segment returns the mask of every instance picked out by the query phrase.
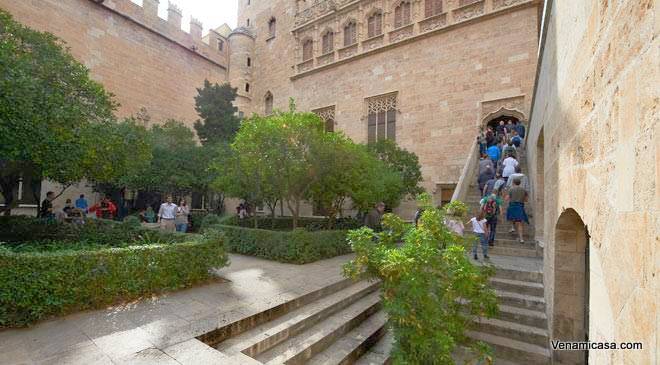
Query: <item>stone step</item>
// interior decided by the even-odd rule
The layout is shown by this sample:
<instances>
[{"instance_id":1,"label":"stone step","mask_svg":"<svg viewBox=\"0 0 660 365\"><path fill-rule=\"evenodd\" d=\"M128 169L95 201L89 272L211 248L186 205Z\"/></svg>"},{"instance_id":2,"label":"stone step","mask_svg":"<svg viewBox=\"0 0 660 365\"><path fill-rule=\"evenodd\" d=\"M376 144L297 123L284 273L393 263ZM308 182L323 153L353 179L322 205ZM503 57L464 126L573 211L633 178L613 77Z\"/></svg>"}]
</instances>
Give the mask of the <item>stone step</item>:
<instances>
[{"instance_id":1,"label":"stone step","mask_svg":"<svg viewBox=\"0 0 660 365\"><path fill-rule=\"evenodd\" d=\"M352 304L379 288L379 282L362 281L307 305L292 311L280 317L225 341L215 347L220 351L230 355L240 352L253 357L269 349L287 339L299 333Z\"/></svg>"},{"instance_id":2,"label":"stone step","mask_svg":"<svg viewBox=\"0 0 660 365\"><path fill-rule=\"evenodd\" d=\"M467 335L474 340L482 341L493 347L494 351L495 357L508 361L521 364L533 364L535 365L550 364L550 353L549 348L514 340L510 338L476 331L467 331Z\"/></svg>"},{"instance_id":3,"label":"stone step","mask_svg":"<svg viewBox=\"0 0 660 365\"><path fill-rule=\"evenodd\" d=\"M548 347L549 342L547 330L514 322L493 318L476 318L475 321L476 324L474 328L476 331L509 338L518 341L532 344L544 347Z\"/></svg>"},{"instance_id":4,"label":"stone step","mask_svg":"<svg viewBox=\"0 0 660 365\"><path fill-rule=\"evenodd\" d=\"M337 365L352 364L378 342L384 335L387 331L386 325L387 319L385 312L381 311L368 318L357 327L340 338L326 349L309 360L306 364L315 365Z\"/></svg>"},{"instance_id":5,"label":"stone step","mask_svg":"<svg viewBox=\"0 0 660 365\"><path fill-rule=\"evenodd\" d=\"M291 337L266 351L256 356L256 360L268 365L283 364L303 364L315 355L321 352L339 338L356 327L370 316L381 309L380 292L375 292L368 295L344 309L330 316L323 321L292 337Z\"/></svg>"},{"instance_id":6,"label":"stone step","mask_svg":"<svg viewBox=\"0 0 660 365\"><path fill-rule=\"evenodd\" d=\"M496 244L494 247L489 247L489 255L515 256L518 257L540 257L536 250L532 249L525 248L519 247L510 247L500 246ZM479 252L481 250L479 247Z\"/></svg>"},{"instance_id":7,"label":"stone step","mask_svg":"<svg viewBox=\"0 0 660 365\"><path fill-rule=\"evenodd\" d=\"M495 292L499 300L499 304L515 307L532 310L545 311L545 299L542 297L523 294L518 293L499 290L496 289Z\"/></svg>"},{"instance_id":8,"label":"stone step","mask_svg":"<svg viewBox=\"0 0 660 365\"><path fill-rule=\"evenodd\" d=\"M216 346L220 343L228 339L250 330L260 325L280 317L294 310L355 284L354 280L348 279L343 279L336 282L288 301L251 315L243 315L231 320L226 324L214 330L197 337L197 339L212 347Z\"/></svg>"},{"instance_id":9,"label":"stone step","mask_svg":"<svg viewBox=\"0 0 660 365\"><path fill-rule=\"evenodd\" d=\"M455 364L468 365L524 365L518 363L507 360L494 357L492 358L492 362L488 362L486 359L479 361L479 360L476 354L473 353L471 349L463 346L458 346L452 354L453 359Z\"/></svg>"},{"instance_id":10,"label":"stone step","mask_svg":"<svg viewBox=\"0 0 660 365\"><path fill-rule=\"evenodd\" d=\"M387 365L391 363L390 354L392 350L394 339L391 331L386 331L386 333L381 337L377 343L373 346L362 356L355 362L355 365Z\"/></svg>"},{"instance_id":11,"label":"stone step","mask_svg":"<svg viewBox=\"0 0 660 365\"><path fill-rule=\"evenodd\" d=\"M542 329L547 329L547 318L545 313L541 311L509 306L500 304L497 318L504 320Z\"/></svg>"},{"instance_id":12,"label":"stone step","mask_svg":"<svg viewBox=\"0 0 660 365\"><path fill-rule=\"evenodd\" d=\"M530 295L540 297L544 297L544 287L542 283L533 282L516 280L494 277L490 279L491 286L495 289L511 292Z\"/></svg>"}]
</instances>

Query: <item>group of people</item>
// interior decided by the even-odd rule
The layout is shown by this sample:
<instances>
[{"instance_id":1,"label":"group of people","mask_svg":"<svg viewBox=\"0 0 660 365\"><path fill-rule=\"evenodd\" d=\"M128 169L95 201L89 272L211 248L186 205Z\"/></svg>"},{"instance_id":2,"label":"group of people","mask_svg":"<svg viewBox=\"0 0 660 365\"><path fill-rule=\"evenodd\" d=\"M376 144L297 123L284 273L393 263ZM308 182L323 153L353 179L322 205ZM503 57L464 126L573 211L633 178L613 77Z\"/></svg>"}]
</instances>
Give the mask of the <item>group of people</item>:
<instances>
[{"instance_id":1,"label":"group of people","mask_svg":"<svg viewBox=\"0 0 660 365\"><path fill-rule=\"evenodd\" d=\"M70 221L76 223L83 223L88 213L94 213L98 219L114 219L117 212L117 207L111 200L109 196L105 196L97 203L90 207L84 194L82 194L76 200L74 205L71 199L66 199L64 207L60 209L56 209L53 204L56 197L54 192L49 191L40 206L38 213L38 217L48 220L53 220Z\"/></svg>"},{"instance_id":2,"label":"group of people","mask_svg":"<svg viewBox=\"0 0 660 365\"><path fill-rule=\"evenodd\" d=\"M56 197L54 192L49 191L41 205L37 216L49 220L55 220L70 221L76 223L84 223L84 220L88 213L94 213L98 219L104 219L113 220L117 214L117 206L114 204L109 195L104 196L99 202L89 207L85 194L81 194L74 204L71 199L67 199L64 207L60 210L54 209L53 202ZM179 205L172 204L172 197L168 196L165 203L161 204L158 214L156 215L150 206L145 210L140 212L139 216L141 221L151 223L159 223L162 230L170 231L187 232L190 212L190 210L185 199L181 200Z\"/></svg>"},{"instance_id":3,"label":"group of people","mask_svg":"<svg viewBox=\"0 0 660 365\"><path fill-rule=\"evenodd\" d=\"M166 202L161 204L157 216L157 222L159 225L160 229L171 232L175 231L184 233L187 232L190 212L190 209L185 199L181 199L179 205L173 204L173 196L167 196Z\"/></svg>"},{"instance_id":4,"label":"group of people","mask_svg":"<svg viewBox=\"0 0 660 365\"><path fill-rule=\"evenodd\" d=\"M506 202L506 220L512 223L510 233L517 233L518 240L521 244L525 243L523 236L523 223L529 223L528 217L525 210L525 204L528 200L529 194L529 181L523 173L519 161L525 130L523 125L509 120L507 124L502 120L496 128L489 127L481 132L477 139L480 148L481 156L479 163L479 171L477 181L481 198L477 214L468 222L472 224L473 231L479 238L479 242L475 244L472 250L473 258L478 260L477 251L477 244L481 244L483 257L488 259L488 246L494 246L495 234L499 216L504 218L504 206Z\"/></svg>"}]
</instances>

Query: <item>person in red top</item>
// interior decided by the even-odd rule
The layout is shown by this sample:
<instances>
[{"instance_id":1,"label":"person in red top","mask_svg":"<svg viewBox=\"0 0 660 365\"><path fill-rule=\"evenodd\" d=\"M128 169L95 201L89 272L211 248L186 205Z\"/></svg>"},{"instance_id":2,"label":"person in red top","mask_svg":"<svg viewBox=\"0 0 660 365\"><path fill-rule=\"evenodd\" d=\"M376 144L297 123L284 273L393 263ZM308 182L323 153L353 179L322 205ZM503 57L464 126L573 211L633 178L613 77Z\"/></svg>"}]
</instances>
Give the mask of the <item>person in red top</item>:
<instances>
[{"instance_id":1,"label":"person in red top","mask_svg":"<svg viewBox=\"0 0 660 365\"><path fill-rule=\"evenodd\" d=\"M112 220L116 214L117 208L115 204L110 200L109 196L106 196L98 203L92 206L89 210L91 212L95 212L98 219L108 219Z\"/></svg>"}]
</instances>

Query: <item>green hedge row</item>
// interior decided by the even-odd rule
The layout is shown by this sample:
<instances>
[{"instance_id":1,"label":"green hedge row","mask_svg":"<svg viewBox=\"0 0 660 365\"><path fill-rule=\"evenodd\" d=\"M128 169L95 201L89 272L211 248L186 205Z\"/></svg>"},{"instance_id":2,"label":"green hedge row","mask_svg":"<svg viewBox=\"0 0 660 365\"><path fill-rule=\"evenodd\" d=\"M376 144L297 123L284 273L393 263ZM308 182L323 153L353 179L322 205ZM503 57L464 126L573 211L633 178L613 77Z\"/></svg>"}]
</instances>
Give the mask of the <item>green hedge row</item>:
<instances>
[{"instance_id":1,"label":"green hedge row","mask_svg":"<svg viewBox=\"0 0 660 365\"><path fill-rule=\"evenodd\" d=\"M221 231L225 234L227 247L229 251L236 253L259 257L280 262L303 264L353 252L346 239L347 231L317 231L311 232L300 229L289 231L277 231L222 225L218 225L211 227Z\"/></svg>"},{"instance_id":2,"label":"green hedge row","mask_svg":"<svg viewBox=\"0 0 660 365\"><path fill-rule=\"evenodd\" d=\"M257 216L257 226L259 229L276 230L291 230L293 225L293 221L291 217L283 217ZM300 217L298 221L298 227L310 231L314 231L327 230L328 224L328 219L324 218L304 217ZM360 228L363 224L354 218L347 217L336 219L332 229L339 230L347 230ZM235 215L223 217L224 221L222 224L245 227L250 228L254 228L254 221L252 217L240 219Z\"/></svg>"},{"instance_id":3,"label":"green hedge row","mask_svg":"<svg viewBox=\"0 0 660 365\"><path fill-rule=\"evenodd\" d=\"M210 268L226 266L228 262L223 235L216 231L210 231L203 236L192 237L193 241L189 242L160 245L147 245L95 250L18 253L0 246L0 327L23 326L40 319L73 311L98 307L124 300L134 299L144 295L183 288L210 279Z\"/></svg>"}]
</instances>

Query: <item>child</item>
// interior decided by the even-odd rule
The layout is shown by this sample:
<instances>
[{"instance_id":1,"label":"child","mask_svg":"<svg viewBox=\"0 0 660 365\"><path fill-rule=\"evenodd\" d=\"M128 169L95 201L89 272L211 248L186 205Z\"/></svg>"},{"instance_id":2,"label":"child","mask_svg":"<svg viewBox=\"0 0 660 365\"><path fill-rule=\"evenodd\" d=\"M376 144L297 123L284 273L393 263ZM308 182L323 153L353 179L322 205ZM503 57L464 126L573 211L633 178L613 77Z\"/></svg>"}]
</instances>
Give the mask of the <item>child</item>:
<instances>
[{"instance_id":1,"label":"child","mask_svg":"<svg viewBox=\"0 0 660 365\"><path fill-rule=\"evenodd\" d=\"M488 238L489 234L487 225L487 221L484 216L484 213L480 210L476 217L471 218L467 223L472 223L473 231L480 241L474 243L472 251L474 259L478 261L477 250L478 244L480 243L482 247L482 252L485 259L489 259L488 252Z\"/></svg>"}]
</instances>

